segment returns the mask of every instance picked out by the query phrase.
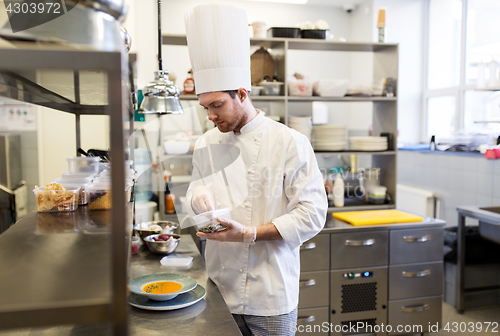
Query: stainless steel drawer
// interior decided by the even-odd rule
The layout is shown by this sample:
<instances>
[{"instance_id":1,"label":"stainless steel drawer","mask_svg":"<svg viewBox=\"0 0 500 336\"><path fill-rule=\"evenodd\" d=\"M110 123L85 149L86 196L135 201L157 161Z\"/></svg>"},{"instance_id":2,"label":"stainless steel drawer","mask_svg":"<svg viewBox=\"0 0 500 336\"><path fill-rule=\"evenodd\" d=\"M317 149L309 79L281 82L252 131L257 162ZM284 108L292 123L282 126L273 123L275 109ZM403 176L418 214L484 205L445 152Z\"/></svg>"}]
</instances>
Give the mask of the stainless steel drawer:
<instances>
[{"instance_id":1,"label":"stainless steel drawer","mask_svg":"<svg viewBox=\"0 0 500 336\"><path fill-rule=\"evenodd\" d=\"M436 297L429 297L418 299L407 300L389 301L388 323L392 328L392 332L388 335L398 335L417 334L429 332L429 326L435 326L438 322L441 326L442 308L442 299L441 295ZM403 329L400 332L396 331L398 326ZM417 327L421 329L416 330Z\"/></svg>"},{"instance_id":2,"label":"stainless steel drawer","mask_svg":"<svg viewBox=\"0 0 500 336\"><path fill-rule=\"evenodd\" d=\"M388 231L373 231L371 232L363 232L331 234L331 269L342 269L362 267L373 266L383 266L388 264Z\"/></svg>"},{"instance_id":3,"label":"stainless steel drawer","mask_svg":"<svg viewBox=\"0 0 500 336\"><path fill-rule=\"evenodd\" d=\"M306 242L300 247L300 251L301 271L311 271L328 270L330 265L329 261L330 255L330 250L329 246L330 240L330 234L319 234Z\"/></svg>"},{"instance_id":4,"label":"stainless steel drawer","mask_svg":"<svg viewBox=\"0 0 500 336\"><path fill-rule=\"evenodd\" d=\"M329 325L329 307L324 307L322 308L302 309L298 309L297 330L296 335L319 335L323 336L328 335Z\"/></svg>"},{"instance_id":5,"label":"stainless steel drawer","mask_svg":"<svg viewBox=\"0 0 500 336\"><path fill-rule=\"evenodd\" d=\"M444 232L443 228L435 228L431 229L394 230L390 230L390 256L389 261L391 265L396 264L400 264L443 260L443 256Z\"/></svg>"},{"instance_id":6,"label":"stainless steel drawer","mask_svg":"<svg viewBox=\"0 0 500 336\"><path fill-rule=\"evenodd\" d=\"M302 272L300 275L299 303L298 305L299 309L304 308L308 308L325 306L329 306L329 271L321 271L319 272Z\"/></svg>"},{"instance_id":7,"label":"stainless steel drawer","mask_svg":"<svg viewBox=\"0 0 500 336\"><path fill-rule=\"evenodd\" d=\"M389 266L389 300L405 299L409 298L433 296L442 295L443 289L443 262L434 262L432 263L427 263L398 266Z\"/></svg>"}]
</instances>

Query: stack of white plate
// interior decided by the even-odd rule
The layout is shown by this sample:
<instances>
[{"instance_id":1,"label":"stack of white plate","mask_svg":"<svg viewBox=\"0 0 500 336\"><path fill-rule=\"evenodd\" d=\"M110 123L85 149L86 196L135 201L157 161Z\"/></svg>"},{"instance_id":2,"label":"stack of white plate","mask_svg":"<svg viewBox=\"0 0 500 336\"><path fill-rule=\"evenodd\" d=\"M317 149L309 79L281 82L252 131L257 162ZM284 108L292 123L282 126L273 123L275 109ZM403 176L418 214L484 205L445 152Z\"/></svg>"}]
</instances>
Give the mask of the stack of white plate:
<instances>
[{"instance_id":1,"label":"stack of white plate","mask_svg":"<svg viewBox=\"0 0 500 336\"><path fill-rule=\"evenodd\" d=\"M314 125L314 144L313 146L315 150L330 151L338 151L345 150L347 146L347 125L338 125L328 124L326 125Z\"/></svg>"},{"instance_id":2,"label":"stack of white plate","mask_svg":"<svg viewBox=\"0 0 500 336\"><path fill-rule=\"evenodd\" d=\"M383 151L388 149L388 142L386 137L381 137L370 136L366 137L349 137L349 146L350 150L359 151Z\"/></svg>"},{"instance_id":3,"label":"stack of white plate","mask_svg":"<svg viewBox=\"0 0 500 336\"><path fill-rule=\"evenodd\" d=\"M303 134L311 141L312 137L312 117L297 117L289 116L288 121L288 125L289 127L294 129Z\"/></svg>"}]
</instances>

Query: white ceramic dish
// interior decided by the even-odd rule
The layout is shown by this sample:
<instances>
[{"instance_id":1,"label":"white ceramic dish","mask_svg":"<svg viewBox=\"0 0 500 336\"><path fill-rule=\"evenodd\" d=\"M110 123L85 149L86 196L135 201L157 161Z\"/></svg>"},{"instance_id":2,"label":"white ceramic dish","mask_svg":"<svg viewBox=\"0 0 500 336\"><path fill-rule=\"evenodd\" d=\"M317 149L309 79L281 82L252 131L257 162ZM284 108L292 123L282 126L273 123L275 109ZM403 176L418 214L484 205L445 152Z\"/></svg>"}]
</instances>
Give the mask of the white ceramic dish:
<instances>
[{"instance_id":1,"label":"white ceramic dish","mask_svg":"<svg viewBox=\"0 0 500 336\"><path fill-rule=\"evenodd\" d=\"M190 291L195 288L197 284L196 280L188 276L180 274L168 273L162 273L158 274L151 274L139 277L134 279L129 282L131 292L137 295L146 297L149 299L156 301L165 301L173 299L179 295ZM169 281L178 283L183 286L181 289L175 292L167 294L154 294L146 292L142 289L145 285L160 281Z\"/></svg>"},{"instance_id":2,"label":"white ceramic dish","mask_svg":"<svg viewBox=\"0 0 500 336\"><path fill-rule=\"evenodd\" d=\"M175 298L171 300L165 301L155 301L151 300L144 296L131 293L129 297L129 304L137 308L148 310L154 310L159 311L172 310L184 308L193 305L203 299L206 295L206 289L200 285L197 285L194 289L188 292L179 295Z\"/></svg>"}]
</instances>

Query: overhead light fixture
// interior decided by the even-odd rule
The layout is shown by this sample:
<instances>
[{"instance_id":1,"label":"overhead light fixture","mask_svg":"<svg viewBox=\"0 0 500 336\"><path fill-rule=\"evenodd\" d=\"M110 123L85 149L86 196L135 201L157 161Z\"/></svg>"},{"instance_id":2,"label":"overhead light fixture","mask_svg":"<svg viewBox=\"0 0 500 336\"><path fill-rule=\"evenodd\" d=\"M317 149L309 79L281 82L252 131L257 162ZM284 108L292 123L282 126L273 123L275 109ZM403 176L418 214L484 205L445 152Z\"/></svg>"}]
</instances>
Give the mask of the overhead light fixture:
<instances>
[{"instance_id":1,"label":"overhead light fixture","mask_svg":"<svg viewBox=\"0 0 500 336\"><path fill-rule=\"evenodd\" d=\"M161 0L157 0L158 12L158 55L159 71L155 71L155 79L146 86L143 90L144 98L138 113L147 114L184 114L183 110L179 101L179 96L180 92L179 88L175 86L173 82L169 80L168 71L163 70L161 49L162 45L161 22Z\"/></svg>"},{"instance_id":2,"label":"overhead light fixture","mask_svg":"<svg viewBox=\"0 0 500 336\"><path fill-rule=\"evenodd\" d=\"M308 0L248 0L246 1L251 1L268 2L282 3L295 4L306 4Z\"/></svg>"}]
</instances>

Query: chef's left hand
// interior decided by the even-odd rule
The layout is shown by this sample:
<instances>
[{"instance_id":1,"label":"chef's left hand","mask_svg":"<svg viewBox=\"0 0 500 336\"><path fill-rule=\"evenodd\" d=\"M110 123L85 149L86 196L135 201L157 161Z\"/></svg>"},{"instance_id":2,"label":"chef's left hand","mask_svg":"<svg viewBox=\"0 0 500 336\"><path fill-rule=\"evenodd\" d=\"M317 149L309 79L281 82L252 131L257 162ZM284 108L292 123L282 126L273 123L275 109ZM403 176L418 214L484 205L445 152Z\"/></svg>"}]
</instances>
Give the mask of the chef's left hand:
<instances>
[{"instance_id":1,"label":"chef's left hand","mask_svg":"<svg viewBox=\"0 0 500 336\"><path fill-rule=\"evenodd\" d=\"M223 218L217 218L218 222L227 227L225 230L212 233L208 233L196 232L197 236L202 237L209 239L226 242L243 242L249 244L254 244L256 237L256 227L247 227L236 221Z\"/></svg>"}]
</instances>

